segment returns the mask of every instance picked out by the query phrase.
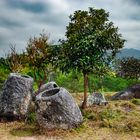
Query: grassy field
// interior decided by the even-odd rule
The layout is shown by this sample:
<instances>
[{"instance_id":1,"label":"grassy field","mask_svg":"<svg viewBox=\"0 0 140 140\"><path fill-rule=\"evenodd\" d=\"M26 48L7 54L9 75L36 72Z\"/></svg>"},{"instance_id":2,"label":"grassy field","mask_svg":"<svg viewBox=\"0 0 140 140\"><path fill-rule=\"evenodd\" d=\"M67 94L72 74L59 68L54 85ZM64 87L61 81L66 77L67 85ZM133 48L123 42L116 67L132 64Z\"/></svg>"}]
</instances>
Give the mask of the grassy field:
<instances>
[{"instance_id":1,"label":"grassy field","mask_svg":"<svg viewBox=\"0 0 140 140\"><path fill-rule=\"evenodd\" d=\"M84 121L82 125L78 128L66 131L62 130L56 130L52 131L40 130L36 124L29 124L22 122L1 122L0 125L0 140L73 140L126 140L139 140L140 138L140 100L132 99L134 100L128 101L109 101L109 104L105 106L95 106L85 109L87 110L82 111L84 117ZM80 104L82 98L82 94L78 93L76 94L72 94L76 101ZM110 94L106 94L106 98L110 99Z\"/></svg>"}]
</instances>

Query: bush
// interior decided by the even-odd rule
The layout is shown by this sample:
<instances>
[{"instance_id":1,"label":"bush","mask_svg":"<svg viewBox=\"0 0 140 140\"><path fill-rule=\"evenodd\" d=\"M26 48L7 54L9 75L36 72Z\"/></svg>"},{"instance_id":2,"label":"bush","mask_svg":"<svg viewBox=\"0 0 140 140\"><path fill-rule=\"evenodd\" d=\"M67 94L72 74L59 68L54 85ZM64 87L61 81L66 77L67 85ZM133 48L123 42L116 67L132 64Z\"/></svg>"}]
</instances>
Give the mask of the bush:
<instances>
[{"instance_id":1,"label":"bush","mask_svg":"<svg viewBox=\"0 0 140 140\"><path fill-rule=\"evenodd\" d=\"M35 124L36 122L36 115L33 111L31 114L30 112L27 116L26 121L28 124Z\"/></svg>"}]
</instances>

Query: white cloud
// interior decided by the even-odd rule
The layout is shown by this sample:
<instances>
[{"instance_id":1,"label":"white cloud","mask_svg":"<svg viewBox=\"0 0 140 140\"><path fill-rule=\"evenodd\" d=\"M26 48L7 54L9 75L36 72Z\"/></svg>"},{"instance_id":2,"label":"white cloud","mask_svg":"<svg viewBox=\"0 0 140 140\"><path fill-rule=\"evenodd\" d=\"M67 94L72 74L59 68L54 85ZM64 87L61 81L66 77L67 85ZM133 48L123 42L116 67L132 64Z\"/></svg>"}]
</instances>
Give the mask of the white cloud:
<instances>
[{"instance_id":1,"label":"white cloud","mask_svg":"<svg viewBox=\"0 0 140 140\"><path fill-rule=\"evenodd\" d=\"M64 0L58 0L60 1L56 0L46 0L46 2L50 4L51 7L52 5L53 12L57 14L58 12L61 13L59 12L63 12L67 11L68 8L69 10L69 4Z\"/></svg>"}]
</instances>

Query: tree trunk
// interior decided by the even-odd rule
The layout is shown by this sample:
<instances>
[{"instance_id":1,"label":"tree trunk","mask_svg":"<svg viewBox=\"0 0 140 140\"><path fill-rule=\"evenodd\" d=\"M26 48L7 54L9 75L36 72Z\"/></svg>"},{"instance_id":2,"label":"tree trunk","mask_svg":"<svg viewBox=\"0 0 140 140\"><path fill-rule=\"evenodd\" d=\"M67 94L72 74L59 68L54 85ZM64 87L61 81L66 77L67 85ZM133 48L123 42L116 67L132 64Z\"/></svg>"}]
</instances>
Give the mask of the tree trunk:
<instances>
[{"instance_id":1,"label":"tree trunk","mask_svg":"<svg viewBox=\"0 0 140 140\"><path fill-rule=\"evenodd\" d=\"M37 80L35 72L35 69L33 69L33 73L34 81L36 81Z\"/></svg>"},{"instance_id":2,"label":"tree trunk","mask_svg":"<svg viewBox=\"0 0 140 140\"><path fill-rule=\"evenodd\" d=\"M85 73L83 73L84 77L84 98L82 106L83 110L84 109L87 107L87 97L88 83L88 75Z\"/></svg>"},{"instance_id":3,"label":"tree trunk","mask_svg":"<svg viewBox=\"0 0 140 140\"><path fill-rule=\"evenodd\" d=\"M41 86L46 83L47 78L47 74L46 74L45 70L43 70L44 76L43 80L39 80L38 85L39 90Z\"/></svg>"}]
</instances>

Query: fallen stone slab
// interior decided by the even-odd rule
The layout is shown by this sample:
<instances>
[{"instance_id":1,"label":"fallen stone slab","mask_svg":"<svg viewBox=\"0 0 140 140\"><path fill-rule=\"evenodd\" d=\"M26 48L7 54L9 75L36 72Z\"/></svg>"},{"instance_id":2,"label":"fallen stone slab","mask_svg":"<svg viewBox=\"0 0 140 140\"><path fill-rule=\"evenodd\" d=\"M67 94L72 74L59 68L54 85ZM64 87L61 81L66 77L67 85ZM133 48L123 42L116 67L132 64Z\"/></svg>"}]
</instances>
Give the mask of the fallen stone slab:
<instances>
[{"instance_id":1,"label":"fallen stone slab","mask_svg":"<svg viewBox=\"0 0 140 140\"><path fill-rule=\"evenodd\" d=\"M112 96L112 100L127 100L135 98L140 98L140 84L137 84L124 90L120 92L119 92Z\"/></svg>"},{"instance_id":2,"label":"fallen stone slab","mask_svg":"<svg viewBox=\"0 0 140 140\"><path fill-rule=\"evenodd\" d=\"M28 111L29 105L32 99L33 89L33 80L30 76L26 75L24 75L17 73L11 73L8 78L5 82L3 86L2 92L0 96L0 116L3 116L9 118L11 117L16 118L24 118L26 115Z\"/></svg>"},{"instance_id":3,"label":"fallen stone slab","mask_svg":"<svg viewBox=\"0 0 140 140\"><path fill-rule=\"evenodd\" d=\"M58 87L56 88L52 88L48 90L46 90L40 93L36 96L36 111L37 121L40 126L40 127L45 128L48 130L57 129L68 129L76 127L82 123L83 119L81 112L78 106L71 95L69 93L65 88Z\"/></svg>"}]
</instances>

